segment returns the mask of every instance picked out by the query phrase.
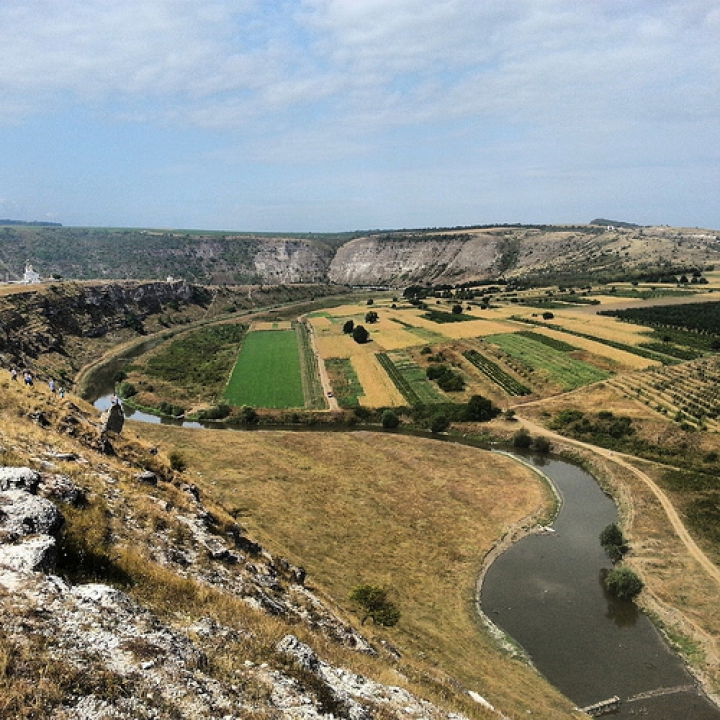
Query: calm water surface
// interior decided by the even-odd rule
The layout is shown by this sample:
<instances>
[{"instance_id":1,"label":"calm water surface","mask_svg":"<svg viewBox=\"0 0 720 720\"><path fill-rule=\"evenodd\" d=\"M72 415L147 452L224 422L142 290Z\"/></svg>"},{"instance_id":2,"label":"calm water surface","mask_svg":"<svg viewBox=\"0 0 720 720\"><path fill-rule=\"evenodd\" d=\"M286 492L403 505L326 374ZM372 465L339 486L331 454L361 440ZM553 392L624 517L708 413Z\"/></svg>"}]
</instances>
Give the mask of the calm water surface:
<instances>
[{"instance_id":1,"label":"calm water surface","mask_svg":"<svg viewBox=\"0 0 720 720\"><path fill-rule=\"evenodd\" d=\"M553 527L556 532L525 537L495 561L488 571L481 590L481 605L486 614L524 648L542 674L580 707L618 695L622 700L621 711L611 717L626 718L646 717L658 720L718 720L720 711L697 689L693 678L647 617L640 613L632 602L619 600L605 592L603 578L612 565L599 544L599 534L605 526L617 519L615 503L603 492L593 477L578 467L558 460L534 459L533 463L552 479L563 499L562 509Z\"/></svg>"}]
</instances>

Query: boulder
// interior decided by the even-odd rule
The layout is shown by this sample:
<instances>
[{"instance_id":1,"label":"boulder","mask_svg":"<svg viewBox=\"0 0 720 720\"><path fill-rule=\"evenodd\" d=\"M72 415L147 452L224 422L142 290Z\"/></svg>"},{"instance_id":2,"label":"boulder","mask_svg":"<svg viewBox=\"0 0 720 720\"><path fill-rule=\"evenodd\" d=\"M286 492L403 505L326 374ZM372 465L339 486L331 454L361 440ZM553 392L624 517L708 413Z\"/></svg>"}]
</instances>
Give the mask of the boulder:
<instances>
[{"instance_id":1,"label":"boulder","mask_svg":"<svg viewBox=\"0 0 720 720\"><path fill-rule=\"evenodd\" d=\"M23 490L7 490L0 492L0 540L4 537L5 541L14 542L20 538L31 535L51 535L57 532L64 522L63 516L53 503L44 498L32 495Z\"/></svg>"},{"instance_id":2,"label":"boulder","mask_svg":"<svg viewBox=\"0 0 720 720\"><path fill-rule=\"evenodd\" d=\"M52 536L41 535L25 540L18 544L0 545L0 565L18 572L24 573L37 571L50 572L54 570L57 558L56 541Z\"/></svg>"},{"instance_id":3,"label":"boulder","mask_svg":"<svg viewBox=\"0 0 720 720\"><path fill-rule=\"evenodd\" d=\"M35 493L41 478L39 473L27 467L0 467L0 491L13 490L15 489L24 490L31 493Z\"/></svg>"}]
</instances>

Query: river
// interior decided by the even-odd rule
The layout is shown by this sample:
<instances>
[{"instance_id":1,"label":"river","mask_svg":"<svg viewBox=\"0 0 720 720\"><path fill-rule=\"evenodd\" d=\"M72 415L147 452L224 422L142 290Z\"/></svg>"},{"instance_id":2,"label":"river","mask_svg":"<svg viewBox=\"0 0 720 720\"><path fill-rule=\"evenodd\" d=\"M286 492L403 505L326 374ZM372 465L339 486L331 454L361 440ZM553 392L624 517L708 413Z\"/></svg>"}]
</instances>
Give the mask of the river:
<instances>
[{"instance_id":1,"label":"river","mask_svg":"<svg viewBox=\"0 0 720 720\"><path fill-rule=\"evenodd\" d=\"M622 718L644 716L658 720L719 720L720 711L700 690L680 658L674 653L649 619L638 610L634 603L613 597L604 589L603 578L612 566L598 542L603 527L617 520L616 506L590 474L569 462L529 456L528 460L549 477L562 497L562 507L551 532L525 537L500 556L487 571L481 590L481 608L489 618L522 646L540 672L581 708L617 695L622 699L620 710L612 716Z\"/></svg>"},{"instance_id":2,"label":"river","mask_svg":"<svg viewBox=\"0 0 720 720\"><path fill-rule=\"evenodd\" d=\"M720 710L705 696L679 656L673 652L650 620L630 601L619 600L606 592L602 580L612 565L599 544L599 534L605 526L617 520L617 508L591 475L569 462L530 455L517 459L531 463L549 478L562 498L562 506L551 532L527 536L503 553L488 569L482 585L480 599L483 612L522 647L540 673L581 708L617 695L622 699L616 718L633 718L643 716L657 720L720 720ZM202 427L199 423L171 420L126 408L127 416L140 421ZM98 409L109 407L109 394L94 401ZM321 425L314 430L328 431Z\"/></svg>"}]
</instances>

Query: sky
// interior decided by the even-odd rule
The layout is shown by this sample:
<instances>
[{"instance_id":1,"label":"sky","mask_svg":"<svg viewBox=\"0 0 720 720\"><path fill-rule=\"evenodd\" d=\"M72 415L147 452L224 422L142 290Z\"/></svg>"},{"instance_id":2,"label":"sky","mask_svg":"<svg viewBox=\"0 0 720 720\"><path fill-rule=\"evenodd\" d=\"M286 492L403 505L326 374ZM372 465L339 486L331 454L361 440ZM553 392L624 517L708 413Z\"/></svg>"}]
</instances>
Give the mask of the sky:
<instances>
[{"instance_id":1,"label":"sky","mask_svg":"<svg viewBox=\"0 0 720 720\"><path fill-rule=\"evenodd\" d=\"M0 218L53 221L68 225L282 232L327 232L505 223L577 223L601 217L638 223L720 229L720 0L122 0L0 0Z\"/></svg>"}]
</instances>

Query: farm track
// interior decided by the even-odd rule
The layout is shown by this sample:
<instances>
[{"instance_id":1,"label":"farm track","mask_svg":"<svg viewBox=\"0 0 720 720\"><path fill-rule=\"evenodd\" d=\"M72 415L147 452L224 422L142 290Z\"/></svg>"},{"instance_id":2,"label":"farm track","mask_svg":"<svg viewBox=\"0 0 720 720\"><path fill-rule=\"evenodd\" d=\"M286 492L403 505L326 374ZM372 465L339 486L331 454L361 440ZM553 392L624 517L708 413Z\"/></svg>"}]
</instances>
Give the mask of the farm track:
<instances>
[{"instance_id":1,"label":"farm track","mask_svg":"<svg viewBox=\"0 0 720 720\"><path fill-rule=\"evenodd\" d=\"M720 569L710 560L696 543L685 527L677 511L663 490L645 473L632 464L631 460L638 460L633 456L616 452L588 443L570 438L549 430L525 418L515 416L529 432L542 435L556 441L581 447L603 457L630 471L648 487L662 507L674 531L685 547L688 553L720 587Z\"/></svg>"}]
</instances>

